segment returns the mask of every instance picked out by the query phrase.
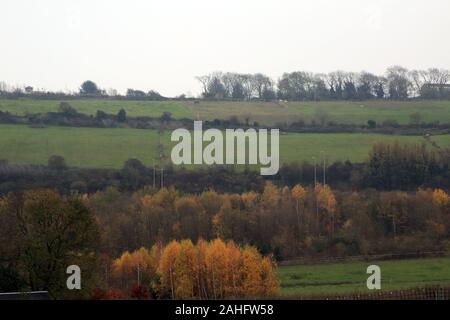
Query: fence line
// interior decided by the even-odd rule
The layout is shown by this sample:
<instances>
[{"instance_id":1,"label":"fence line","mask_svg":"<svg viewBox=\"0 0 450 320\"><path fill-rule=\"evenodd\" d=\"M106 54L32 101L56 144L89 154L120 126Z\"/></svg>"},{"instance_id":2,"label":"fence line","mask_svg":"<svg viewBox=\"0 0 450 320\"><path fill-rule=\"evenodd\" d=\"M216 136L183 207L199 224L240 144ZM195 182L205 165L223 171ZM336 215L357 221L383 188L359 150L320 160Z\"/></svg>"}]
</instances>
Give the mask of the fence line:
<instances>
[{"instance_id":1,"label":"fence line","mask_svg":"<svg viewBox=\"0 0 450 320\"><path fill-rule=\"evenodd\" d=\"M293 299L304 300L450 300L450 287L424 287L418 288L388 291L376 291L372 293L358 293L346 294L324 295L316 295L293 297Z\"/></svg>"},{"instance_id":2,"label":"fence line","mask_svg":"<svg viewBox=\"0 0 450 320\"><path fill-rule=\"evenodd\" d=\"M301 257L283 261L278 262L278 266L290 266L312 264L320 264L357 261L365 261L386 260L423 258L430 257L445 257L450 256L450 252L444 251L437 251L435 252L416 252L396 254L363 255L355 256L342 257L310 258Z\"/></svg>"}]
</instances>

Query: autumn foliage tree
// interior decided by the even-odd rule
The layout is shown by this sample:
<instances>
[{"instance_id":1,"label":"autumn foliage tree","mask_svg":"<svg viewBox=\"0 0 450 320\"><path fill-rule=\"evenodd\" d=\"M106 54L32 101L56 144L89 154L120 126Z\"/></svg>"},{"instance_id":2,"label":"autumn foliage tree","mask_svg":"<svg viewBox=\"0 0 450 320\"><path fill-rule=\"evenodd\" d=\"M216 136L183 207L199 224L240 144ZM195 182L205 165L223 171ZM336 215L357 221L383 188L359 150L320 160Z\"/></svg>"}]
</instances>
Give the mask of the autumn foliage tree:
<instances>
[{"instance_id":1,"label":"autumn foliage tree","mask_svg":"<svg viewBox=\"0 0 450 320\"><path fill-rule=\"evenodd\" d=\"M183 299L195 298L202 299L249 298L275 296L278 292L279 284L274 272L274 263L270 258L262 256L254 247L248 246L241 248L232 241L225 242L219 238L209 242L200 239L195 246L190 240L172 241L162 248L161 255L156 258L159 260L150 259L147 249L142 248L132 253L126 252L114 262L114 269L116 273L125 275L125 277L136 276L135 271L136 262L146 256L153 265L148 268L142 269L142 273L149 273L153 275L156 271L157 277L147 275L144 279L150 279L147 285L156 289L160 298ZM155 246L149 252L156 252L160 250Z\"/></svg>"},{"instance_id":2,"label":"autumn foliage tree","mask_svg":"<svg viewBox=\"0 0 450 320\"><path fill-rule=\"evenodd\" d=\"M292 193L292 197L295 201L295 205L297 218L298 230L299 235L300 237L301 229L301 225L304 219L302 215L301 205L304 206L304 201L306 197L307 192L301 185L297 185L292 188L291 193Z\"/></svg>"},{"instance_id":3,"label":"autumn foliage tree","mask_svg":"<svg viewBox=\"0 0 450 320\"><path fill-rule=\"evenodd\" d=\"M44 290L49 291L53 297L58 298L73 296L73 292L68 291L66 285L66 268L71 265L79 265L83 273L84 284L81 291L77 293L78 297L87 295L95 280L97 243L99 239L99 228L92 213L78 196L64 197L54 191L44 189L9 195L0 199L0 232L2 243L0 247L0 253L9 255L16 263L16 267L24 276L30 289L35 291ZM5 247L9 247L7 251L3 251ZM9 239L4 238L9 235Z\"/></svg>"},{"instance_id":4,"label":"autumn foliage tree","mask_svg":"<svg viewBox=\"0 0 450 320\"><path fill-rule=\"evenodd\" d=\"M314 191L316 198L316 204L319 210L321 221L319 220L327 233L328 233L330 237L334 237L334 233L336 218L336 200L334 194L329 186L327 185L316 184Z\"/></svg>"},{"instance_id":5,"label":"autumn foliage tree","mask_svg":"<svg viewBox=\"0 0 450 320\"><path fill-rule=\"evenodd\" d=\"M120 257L113 261L112 266L112 272L113 278L117 281L120 286L128 291L132 288L134 292L144 291L141 287L145 288L155 279L156 273L156 269L158 265L160 253L160 248L156 244L150 251L143 247L131 253L127 251L123 253Z\"/></svg>"},{"instance_id":6,"label":"autumn foliage tree","mask_svg":"<svg viewBox=\"0 0 450 320\"><path fill-rule=\"evenodd\" d=\"M198 194L182 194L173 188L163 189L144 188L130 196L112 188L86 197L85 202L95 214L102 227L102 249L112 257L120 256L125 251L131 251L161 243L168 243L172 240L190 239L195 244L200 238L209 241L219 238L225 241L232 240L239 245L253 244L263 255L272 254L276 260L304 256L312 257L330 255L337 256L369 254L394 251L393 242L397 247L395 252L408 251L426 246L427 250L445 249L444 239L449 237L450 225L448 191L443 189L419 189L414 192L365 190L359 191L345 191L334 189L327 185L280 187L268 181L260 192L251 191L240 194L221 194L211 190ZM419 234L429 240L419 242ZM415 237L414 246L407 237ZM435 244L431 239L441 242Z\"/></svg>"}]
</instances>

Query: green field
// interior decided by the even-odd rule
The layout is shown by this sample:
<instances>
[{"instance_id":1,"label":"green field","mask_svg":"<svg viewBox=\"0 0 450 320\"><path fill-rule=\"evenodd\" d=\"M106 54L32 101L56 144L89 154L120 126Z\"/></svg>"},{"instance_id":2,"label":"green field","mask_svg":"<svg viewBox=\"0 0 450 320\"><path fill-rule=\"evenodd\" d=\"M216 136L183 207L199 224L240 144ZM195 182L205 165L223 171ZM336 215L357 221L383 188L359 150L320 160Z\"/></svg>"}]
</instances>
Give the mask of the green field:
<instances>
[{"instance_id":1,"label":"green field","mask_svg":"<svg viewBox=\"0 0 450 320\"><path fill-rule=\"evenodd\" d=\"M353 102L344 101L314 102L246 102L202 101L198 104L188 101L126 101L102 99L78 99L69 101L71 105L82 113L93 115L98 109L114 115L123 107L130 116L147 116L158 117L167 110L176 118L206 119L211 120L215 118L227 119L236 115L242 120L258 121L261 125L275 125L281 122L291 122L300 119L310 121L316 118L318 110L325 113L328 122L364 124L370 119L380 122L389 119L405 124L409 123L411 114L420 113L422 121L429 122L433 121L450 122L450 101L375 101ZM129 157L137 158L149 165L159 156L158 143L160 138L164 148L166 164L170 158L171 145L169 131L160 136L152 130L51 127L41 129L15 125L0 125L0 158L14 163L29 164L45 164L49 156L56 154L64 156L70 166L91 167L120 168ZM373 143L377 141L422 142L424 138L417 136L399 136L357 133L353 134L302 134L291 133L281 135L280 148L281 163L312 161L313 157L318 158L324 153L330 162L338 160L364 161ZM0 99L0 110L20 115L58 111L59 100ZM450 134L432 138L442 147L450 147Z\"/></svg>"},{"instance_id":2,"label":"green field","mask_svg":"<svg viewBox=\"0 0 450 320\"><path fill-rule=\"evenodd\" d=\"M308 122L316 118L319 111L326 114L326 120L338 123L355 124L366 124L368 120L374 120L380 123L386 120L395 120L402 124L409 124L411 114L419 113L422 122L431 122L450 123L450 101L410 101L406 102L398 101L364 101L360 102L342 101L307 102L247 102L201 101L198 105L190 101L126 101L102 99L76 99L69 102L78 112L93 115L99 110L115 115L121 108L125 109L129 116L143 116L160 117L164 111L171 112L174 118L186 118L207 120L220 119L228 119L232 116L236 116L243 121L248 118L251 123L256 121L263 125L275 125L279 123L289 123L302 119ZM21 115L57 111L60 101L55 100L9 99L0 99L0 111L7 111L13 114Z\"/></svg>"},{"instance_id":3,"label":"green field","mask_svg":"<svg viewBox=\"0 0 450 320\"><path fill-rule=\"evenodd\" d=\"M331 264L287 266L279 267L277 271L281 284L281 294L285 296L291 296L331 294L340 294L358 292L369 292L366 286L366 281L369 275L365 273L368 265L378 265L381 269L381 290L392 290L403 289L427 286L446 285L450 285L450 257L444 258L434 258L410 260L383 261L361 262L351 262Z\"/></svg>"},{"instance_id":4,"label":"green field","mask_svg":"<svg viewBox=\"0 0 450 320\"><path fill-rule=\"evenodd\" d=\"M110 114L116 114L122 108L131 116L143 116L158 117L162 115L164 111L168 111L172 113L173 117L178 118L191 118L191 113L184 107L176 102L139 101L127 101L100 99L77 99L67 101L80 113L91 115L95 115L96 111L100 110ZM16 115L36 114L37 113L56 112L60 103L58 100L20 99L0 99L0 111L6 111Z\"/></svg>"},{"instance_id":5,"label":"green field","mask_svg":"<svg viewBox=\"0 0 450 320\"><path fill-rule=\"evenodd\" d=\"M12 163L27 164L46 164L50 155L62 155L70 166L87 167L120 168L128 158L137 158L147 165L151 165L153 160L159 157L158 144L161 139L166 157L165 163L170 159L171 146L175 144L170 142L170 133L166 132L160 137L156 131L152 130L113 128L115 129L60 127L34 128L23 125L0 125L0 159L7 160ZM292 133L280 136L280 162L285 163L308 161L312 162L313 157L320 158L322 150L330 162L337 160L350 160L354 162L364 161L373 143L377 141L422 142L424 138L417 136L398 136L375 134L304 134ZM450 146L450 135L443 135L432 138L442 146Z\"/></svg>"}]
</instances>

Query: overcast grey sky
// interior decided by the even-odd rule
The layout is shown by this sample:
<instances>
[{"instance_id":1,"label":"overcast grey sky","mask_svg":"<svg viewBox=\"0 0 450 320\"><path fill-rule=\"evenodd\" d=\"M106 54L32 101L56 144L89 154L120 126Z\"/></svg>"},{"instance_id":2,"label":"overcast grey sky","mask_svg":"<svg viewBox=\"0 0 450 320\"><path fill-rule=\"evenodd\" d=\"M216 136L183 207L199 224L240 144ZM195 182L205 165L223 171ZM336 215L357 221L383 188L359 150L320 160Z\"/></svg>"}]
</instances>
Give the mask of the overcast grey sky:
<instances>
[{"instance_id":1,"label":"overcast grey sky","mask_svg":"<svg viewBox=\"0 0 450 320\"><path fill-rule=\"evenodd\" d=\"M381 74L387 66L398 64L411 68L426 68L432 66L450 68L450 0L261 0L80 0L0 0L0 80L13 84L22 84L54 90L76 90L83 80L91 79L103 88L115 88L123 92L129 87L145 90L153 89L169 96L189 92L196 95L201 90L194 76L218 70L250 73L262 72L276 79L284 72L299 70L326 72L341 69L351 71L365 70Z\"/></svg>"}]
</instances>

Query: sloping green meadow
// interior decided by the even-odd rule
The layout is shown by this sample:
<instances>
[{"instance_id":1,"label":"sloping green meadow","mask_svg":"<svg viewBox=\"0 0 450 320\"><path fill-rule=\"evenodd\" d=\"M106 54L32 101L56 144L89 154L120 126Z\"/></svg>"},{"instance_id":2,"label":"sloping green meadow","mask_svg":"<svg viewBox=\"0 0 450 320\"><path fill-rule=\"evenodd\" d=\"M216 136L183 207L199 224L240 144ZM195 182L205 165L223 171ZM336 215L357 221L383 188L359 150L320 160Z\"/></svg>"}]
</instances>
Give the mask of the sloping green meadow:
<instances>
[{"instance_id":1,"label":"sloping green meadow","mask_svg":"<svg viewBox=\"0 0 450 320\"><path fill-rule=\"evenodd\" d=\"M181 104L177 102L167 101L138 101L99 99L77 99L66 101L80 113L91 115L95 115L98 109L109 114L117 114L119 110L123 108L129 116L139 116L160 117L166 111L171 112L174 118L191 118L191 112ZM9 112L16 115L36 114L37 113L56 112L59 108L60 100L19 99L0 99L0 111Z\"/></svg>"},{"instance_id":2,"label":"sloping green meadow","mask_svg":"<svg viewBox=\"0 0 450 320\"><path fill-rule=\"evenodd\" d=\"M27 164L46 164L49 156L56 154L64 157L70 166L87 167L120 168L128 158L137 158L147 165L151 165L154 159L159 159L159 142L164 146L165 163L169 162L172 147L175 143L170 143L170 132L166 132L160 136L155 130L128 129L56 127L34 128L22 125L0 125L0 159L7 160L12 163ZM423 142L424 138L417 136L396 136L376 134L303 134L292 133L280 135L280 163L300 162L305 161L313 162L313 157L320 158L324 154L330 162L337 160L350 160L354 162L364 161L373 143L379 141L394 142ZM450 146L450 135L434 136L433 139L441 146Z\"/></svg>"},{"instance_id":3,"label":"sloping green meadow","mask_svg":"<svg viewBox=\"0 0 450 320\"><path fill-rule=\"evenodd\" d=\"M101 110L107 113L115 114L123 107L129 116L144 116L159 117L165 112L170 112L174 118L184 118L208 120L219 119L228 119L232 116L236 116L243 122L248 119L252 124L255 120L263 125L275 125L279 123L290 123L302 119L308 123L317 118L318 113L325 114L326 121L332 121L336 123L355 124L367 124L368 119L381 123L386 120L394 120L401 124L410 124L410 116L418 113L422 122L450 123L450 101L391 101L387 100L355 101L290 102L267 102L245 101L241 102L219 101L202 101L197 104L192 101L140 101L105 99L75 99L68 101L78 112L94 116L97 110ZM21 115L57 111L60 101L56 100L24 99L0 99L0 111L7 111L13 114Z\"/></svg>"},{"instance_id":4,"label":"sloping green meadow","mask_svg":"<svg viewBox=\"0 0 450 320\"><path fill-rule=\"evenodd\" d=\"M368 265L378 265L381 270L381 290L393 290L404 289L428 286L450 285L450 257L434 258L407 260L377 261L367 262L362 261L313 265L303 265L278 267L277 271L281 284L281 294L285 296L305 296L327 294L346 294L358 292L367 293L371 291L367 289L366 281L369 276L366 272Z\"/></svg>"}]
</instances>

